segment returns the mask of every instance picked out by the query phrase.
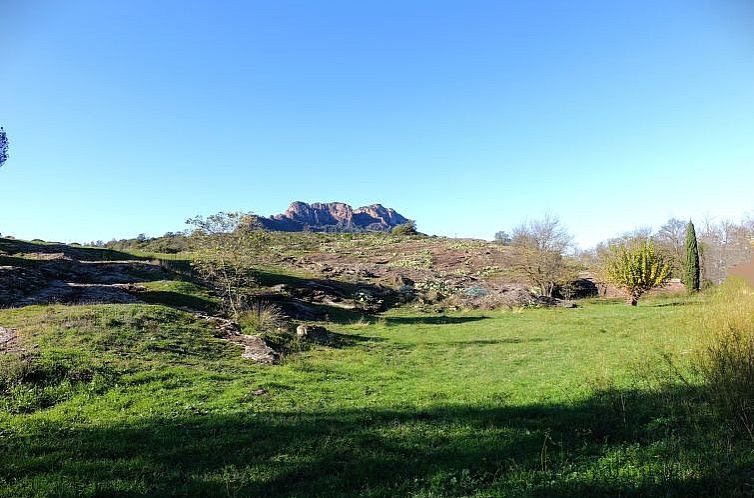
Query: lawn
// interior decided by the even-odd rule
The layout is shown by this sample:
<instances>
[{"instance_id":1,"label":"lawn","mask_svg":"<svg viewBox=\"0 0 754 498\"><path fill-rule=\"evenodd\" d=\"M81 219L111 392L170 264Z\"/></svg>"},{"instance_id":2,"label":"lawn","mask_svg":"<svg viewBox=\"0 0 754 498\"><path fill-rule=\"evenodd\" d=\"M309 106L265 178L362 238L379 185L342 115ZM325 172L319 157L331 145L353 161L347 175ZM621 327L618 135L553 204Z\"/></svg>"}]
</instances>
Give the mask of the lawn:
<instances>
[{"instance_id":1,"label":"lawn","mask_svg":"<svg viewBox=\"0 0 754 498\"><path fill-rule=\"evenodd\" d=\"M40 374L30 376L7 397L0 413L0 496L412 496L419 497L464 496L538 497L563 496L751 496L754 462L751 443L733 441L710 417L690 375L685 384L667 364L668 356L682 373L694 343L693 318L703 299L665 298L644 301L637 309L613 302L587 302L577 309L544 309L428 315L405 308L368 322L332 326L341 337L337 347L314 346L288 356L281 366L259 366L240 359L240 349L219 339L185 313L156 305L52 306L0 311L0 324L17 329L23 344L36 344Z\"/></svg>"}]
</instances>

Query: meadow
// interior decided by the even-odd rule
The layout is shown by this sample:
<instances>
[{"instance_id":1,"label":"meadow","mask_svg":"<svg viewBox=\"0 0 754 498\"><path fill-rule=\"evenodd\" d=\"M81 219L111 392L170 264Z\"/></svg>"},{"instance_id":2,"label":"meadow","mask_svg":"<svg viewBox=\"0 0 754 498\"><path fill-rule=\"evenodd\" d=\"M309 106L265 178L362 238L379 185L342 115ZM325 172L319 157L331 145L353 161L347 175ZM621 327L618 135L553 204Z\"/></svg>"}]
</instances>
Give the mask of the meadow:
<instances>
[{"instance_id":1,"label":"meadow","mask_svg":"<svg viewBox=\"0 0 754 498\"><path fill-rule=\"evenodd\" d=\"M749 439L737 437L713 416L688 361L698 340L696 322L709 297L651 297L633 309L618 301L584 301L578 309L531 309L441 314L420 313L408 306L368 320L332 325L339 338L335 346L303 346L277 366L254 365L239 357L239 347L219 339L189 314L159 305L39 306L0 310L0 324L17 329L19 344L28 346L36 359L33 363L15 363L6 357L2 365L6 393L0 411L0 496L402 496L425 497L456 496L748 496L751 492L754 455Z\"/></svg>"}]
</instances>

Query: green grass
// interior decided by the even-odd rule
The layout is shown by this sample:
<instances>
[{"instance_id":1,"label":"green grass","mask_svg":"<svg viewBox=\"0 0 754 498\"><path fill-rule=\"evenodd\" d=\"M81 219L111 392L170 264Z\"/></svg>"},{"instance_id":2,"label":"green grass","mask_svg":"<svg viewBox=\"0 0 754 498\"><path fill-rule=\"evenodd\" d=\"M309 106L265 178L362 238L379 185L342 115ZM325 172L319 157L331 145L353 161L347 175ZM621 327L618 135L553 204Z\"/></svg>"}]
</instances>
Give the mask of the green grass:
<instances>
[{"instance_id":1,"label":"green grass","mask_svg":"<svg viewBox=\"0 0 754 498\"><path fill-rule=\"evenodd\" d=\"M41 365L49 353L74 355L62 373L16 378L18 389L62 386L62 393L22 409L0 411L0 496L416 496L525 496L750 496L754 458L751 444L726 437L722 427L712 420L692 381L687 386L669 372L662 355L671 355L682 368L695 340L692 323L699 299L656 298L633 308L614 302L585 303L582 308L429 315L403 309L371 322L332 326L343 338L336 347L315 346L290 356L279 367L253 365L240 358L240 348L220 340L188 314L157 305L63 306L0 310L0 324L17 329ZM102 376L71 374L83 369Z\"/></svg>"}]
</instances>

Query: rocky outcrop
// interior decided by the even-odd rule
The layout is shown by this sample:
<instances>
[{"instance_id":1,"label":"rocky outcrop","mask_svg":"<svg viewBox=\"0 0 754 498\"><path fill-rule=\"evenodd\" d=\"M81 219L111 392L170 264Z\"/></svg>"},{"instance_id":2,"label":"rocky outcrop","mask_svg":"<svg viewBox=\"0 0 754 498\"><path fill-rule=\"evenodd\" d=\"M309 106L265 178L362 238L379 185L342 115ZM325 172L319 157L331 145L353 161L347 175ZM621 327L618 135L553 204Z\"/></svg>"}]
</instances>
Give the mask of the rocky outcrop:
<instances>
[{"instance_id":1,"label":"rocky outcrop","mask_svg":"<svg viewBox=\"0 0 754 498\"><path fill-rule=\"evenodd\" d=\"M241 355L242 358L251 360L257 363L268 364L278 364L280 360L280 356L278 352L272 349L262 337L243 334L239 324L230 320L224 318L202 314L203 313L194 313L195 317L205 321L215 329L215 336L242 346L244 350Z\"/></svg>"},{"instance_id":2,"label":"rocky outcrop","mask_svg":"<svg viewBox=\"0 0 754 498\"><path fill-rule=\"evenodd\" d=\"M166 277L167 271L156 263L138 260L104 261L78 261L61 254L38 254L32 259L15 258L17 266L0 266L0 306L11 306L15 307L40 304L66 303L72 304L111 303L135 303L140 301L134 294L144 290L138 283L153 280L160 280Z\"/></svg>"},{"instance_id":3,"label":"rocky outcrop","mask_svg":"<svg viewBox=\"0 0 754 498\"><path fill-rule=\"evenodd\" d=\"M354 209L350 205L340 202L308 204L304 202L297 201L292 203L284 213L267 217L255 217L256 221L264 228L269 230L295 232L309 230L313 231L334 232L389 231L394 227L410 221L392 209L385 207L380 204L375 204Z\"/></svg>"}]
</instances>

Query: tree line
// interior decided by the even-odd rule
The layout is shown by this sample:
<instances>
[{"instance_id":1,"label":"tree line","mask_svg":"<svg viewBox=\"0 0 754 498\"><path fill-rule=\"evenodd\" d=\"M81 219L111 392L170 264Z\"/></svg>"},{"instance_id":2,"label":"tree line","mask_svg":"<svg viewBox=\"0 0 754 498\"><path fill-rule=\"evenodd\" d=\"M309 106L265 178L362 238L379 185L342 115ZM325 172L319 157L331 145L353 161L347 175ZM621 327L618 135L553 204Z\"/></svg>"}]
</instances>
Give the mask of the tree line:
<instances>
[{"instance_id":1,"label":"tree line","mask_svg":"<svg viewBox=\"0 0 754 498\"><path fill-rule=\"evenodd\" d=\"M650 290L664 285L673 277L679 278L690 293L700 290L705 280L708 284L718 284L724 279L729 267L751 259L752 232L744 226L727 223L716 226L707 222L699 237L693 222L671 219L655 233L650 229L640 229L606 241L587 251L578 251L572 244L573 239L557 217L547 215L541 219L527 221L516 226L509 235L505 230L495 233L495 241L510 247L512 262L510 270L514 276L531 285L536 292L547 297L569 297L574 291L571 287L580 281L580 275L587 270L625 292L629 304L636 305L641 297Z\"/></svg>"}]
</instances>

